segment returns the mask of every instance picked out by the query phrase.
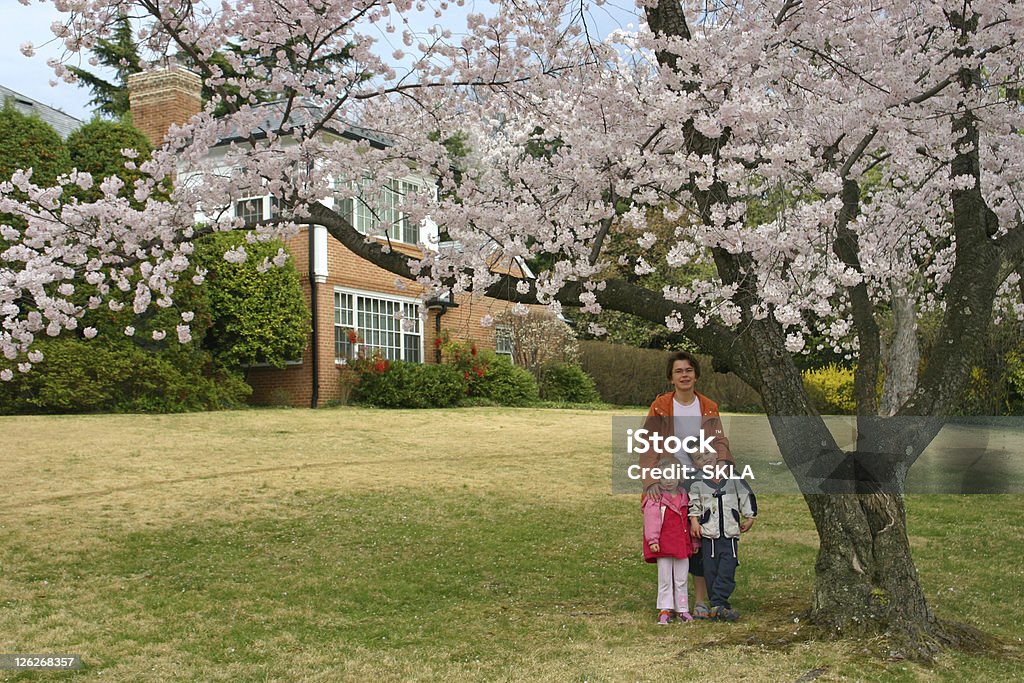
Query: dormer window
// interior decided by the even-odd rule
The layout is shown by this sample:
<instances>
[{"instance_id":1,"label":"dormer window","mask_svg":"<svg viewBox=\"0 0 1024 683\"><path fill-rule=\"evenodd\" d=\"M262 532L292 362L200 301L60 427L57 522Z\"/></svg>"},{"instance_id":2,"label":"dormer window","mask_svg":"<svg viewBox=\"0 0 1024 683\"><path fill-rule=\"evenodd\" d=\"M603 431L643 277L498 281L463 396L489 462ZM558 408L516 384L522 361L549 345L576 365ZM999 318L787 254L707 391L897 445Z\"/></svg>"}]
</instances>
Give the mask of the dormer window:
<instances>
[{"instance_id":1,"label":"dormer window","mask_svg":"<svg viewBox=\"0 0 1024 683\"><path fill-rule=\"evenodd\" d=\"M275 197L269 196L264 196L240 200L235 202L235 216L242 219L246 226L255 225L261 221L278 216L280 212L279 209L279 202Z\"/></svg>"},{"instance_id":2,"label":"dormer window","mask_svg":"<svg viewBox=\"0 0 1024 683\"><path fill-rule=\"evenodd\" d=\"M405 203L405 199L422 190L422 183L407 179L398 180L390 179L382 186L378 186L368 177L356 186L350 186L349 191L338 197L335 205L340 214L351 222L358 232L364 234L381 232L378 226L387 225L386 235L393 241L416 245L421 241L420 225L408 219L402 208Z\"/></svg>"}]
</instances>

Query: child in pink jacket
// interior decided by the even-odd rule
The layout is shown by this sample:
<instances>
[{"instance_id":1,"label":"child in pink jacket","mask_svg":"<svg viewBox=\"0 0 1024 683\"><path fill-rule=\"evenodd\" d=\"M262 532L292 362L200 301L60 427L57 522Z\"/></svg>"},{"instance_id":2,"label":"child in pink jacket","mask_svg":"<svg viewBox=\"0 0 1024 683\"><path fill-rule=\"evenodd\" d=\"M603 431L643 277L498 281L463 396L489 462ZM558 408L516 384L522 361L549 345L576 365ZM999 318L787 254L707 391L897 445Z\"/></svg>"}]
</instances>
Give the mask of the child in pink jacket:
<instances>
[{"instance_id":1,"label":"child in pink jacket","mask_svg":"<svg viewBox=\"0 0 1024 683\"><path fill-rule=\"evenodd\" d=\"M688 499L684 488L679 485L683 470L680 461L671 456L658 461L656 467L661 469L662 476L645 490L641 501L644 524L644 558L647 563L658 563L658 587L657 608L659 612L658 625L670 624L676 617L681 622L694 621L688 610L687 576L692 549L688 520Z\"/></svg>"}]
</instances>

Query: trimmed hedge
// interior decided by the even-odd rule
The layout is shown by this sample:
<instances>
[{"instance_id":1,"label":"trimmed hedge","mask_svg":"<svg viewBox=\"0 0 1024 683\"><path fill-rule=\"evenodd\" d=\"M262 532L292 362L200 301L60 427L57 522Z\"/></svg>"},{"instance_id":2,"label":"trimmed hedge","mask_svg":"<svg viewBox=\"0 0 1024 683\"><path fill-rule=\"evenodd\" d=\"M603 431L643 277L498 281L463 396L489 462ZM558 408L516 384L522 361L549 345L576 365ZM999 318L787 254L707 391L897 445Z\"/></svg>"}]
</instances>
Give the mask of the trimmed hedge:
<instances>
[{"instance_id":1,"label":"trimmed hedge","mask_svg":"<svg viewBox=\"0 0 1024 683\"><path fill-rule=\"evenodd\" d=\"M636 348L624 345L597 341L580 341L581 367L591 377L602 400L616 405L649 406L654 397L671 389L665 374L665 366L671 351ZM732 373L722 373L713 371L711 357L697 354L701 364L701 376L698 383L698 391L717 402L721 410L745 412L760 412L762 408L760 398L756 391Z\"/></svg>"}]
</instances>

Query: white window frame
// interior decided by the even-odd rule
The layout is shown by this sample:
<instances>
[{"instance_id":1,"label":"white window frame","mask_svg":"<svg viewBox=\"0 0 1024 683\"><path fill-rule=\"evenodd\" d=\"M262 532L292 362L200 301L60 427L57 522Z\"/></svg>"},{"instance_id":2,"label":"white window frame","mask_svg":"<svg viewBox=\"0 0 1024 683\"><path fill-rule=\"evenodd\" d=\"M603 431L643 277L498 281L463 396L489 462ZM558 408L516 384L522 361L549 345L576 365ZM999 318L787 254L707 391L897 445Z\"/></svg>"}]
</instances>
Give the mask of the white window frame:
<instances>
[{"instance_id":1,"label":"white window frame","mask_svg":"<svg viewBox=\"0 0 1024 683\"><path fill-rule=\"evenodd\" d=\"M514 358L514 346L511 326L499 323L494 326L495 342L495 353L499 355L505 355L512 359ZM508 346L503 349L503 342Z\"/></svg>"},{"instance_id":2,"label":"white window frame","mask_svg":"<svg viewBox=\"0 0 1024 683\"><path fill-rule=\"evenodd\" d=\"M422 243L426 226L411 224L401 206L401 197L410 191L416 192L425 190L428 186L424 180L411 176L399 178L388 178L379 192L379 196L371 202L361 197L355 183L337 187L334 204L335 210L349 221L361 235L370 232L377 233L377 224L384 219L392 225L386 232L387 237L396 242L418 246ZM361 184L369 190L376 185L371 178L365 176Z\"/></svg>"},{"instance_id":3,"label":"white window frame","mask_svg":"<svg viewBox=\"0 0 1024 683\"><path fill-rule=\"evenodd\" d=\"M383 351L386 358L420 363L424 362L424 337L423 320L420 316L422 302L417 298L404 297L364 290L340 287L334 287L335 362L340 364L354 357L362 350L368 356L378 351ZM403 314L415 324L414 330L406 331L399 320L393 318L394 315L371 311L360 311L359 299L376 301L386 304L396 304L402 307ZM360 313L369 317L378 316L395 320L396 330L379 329L375 330L367 325L361 325ZM354 330L362 341L353 348L346 341L339 338L339 330ZM418 357L413 359L408 358L407 337L418 337L415 352ZM381 335L398 334L397 345L393 346L381 343ZM350 297L350 308L339 307L339 299L346 297ZM397 355L393 354L397 348Z\"/></svg>"},{"instance_id":4,"label":"white window frame","mask_svg":"<svg viewBox=\"0 0 1024 683\"><path fill-rule=\"evenodd\" d=\"M245 219L245 224L248 226L254 225L260 221L268 219L279 215L278 200L271 195L264 195L262 196L255 196L245 197L235 200L232 206L233 215L237 218L244 218L239 208L244 204L253 203L259 200L260 212L259 217L254 220Z\"/></svg>"}]
</instances>

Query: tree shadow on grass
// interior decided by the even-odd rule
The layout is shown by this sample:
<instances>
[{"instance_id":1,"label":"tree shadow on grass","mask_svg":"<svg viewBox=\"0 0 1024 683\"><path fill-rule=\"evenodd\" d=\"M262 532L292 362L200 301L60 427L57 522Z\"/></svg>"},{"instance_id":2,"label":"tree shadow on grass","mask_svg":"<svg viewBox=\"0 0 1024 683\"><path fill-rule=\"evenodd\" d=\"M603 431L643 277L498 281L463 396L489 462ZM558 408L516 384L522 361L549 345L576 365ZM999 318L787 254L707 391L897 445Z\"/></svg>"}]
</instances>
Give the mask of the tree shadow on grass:
<instances>
[{"instance_id":1,"label":"tree shadow on grass","mask_svg":"<svg viewBox=\"0 0 1024 683\"><path fill-rule=\"evenodd\" d=\"M714 623L714 636L693 646L693 650L711 651L724 646L751 647L779 653L790 653L795 646L808 643L845 641L855 654L879 661L892 662L910 659L925 665L934 664L936 653L954 651L973 656L982 656L1004 662L1024 664L1024 651L1019 645L1004 640L968 624L944 619L938 620L949 638L948 642L936 642L933 649L919 656L908 656L906 644L895 640L885 632L868 637L857 634L838 634L809 621L810 609L805 600L792 596L763 601L755 614L745 616L737 623ZM680 653L681 659L692 655L692 649ZM812 671L807 674L816 674L805 680L812 680L823 673Z\"/></svg>"}]
</instances>

